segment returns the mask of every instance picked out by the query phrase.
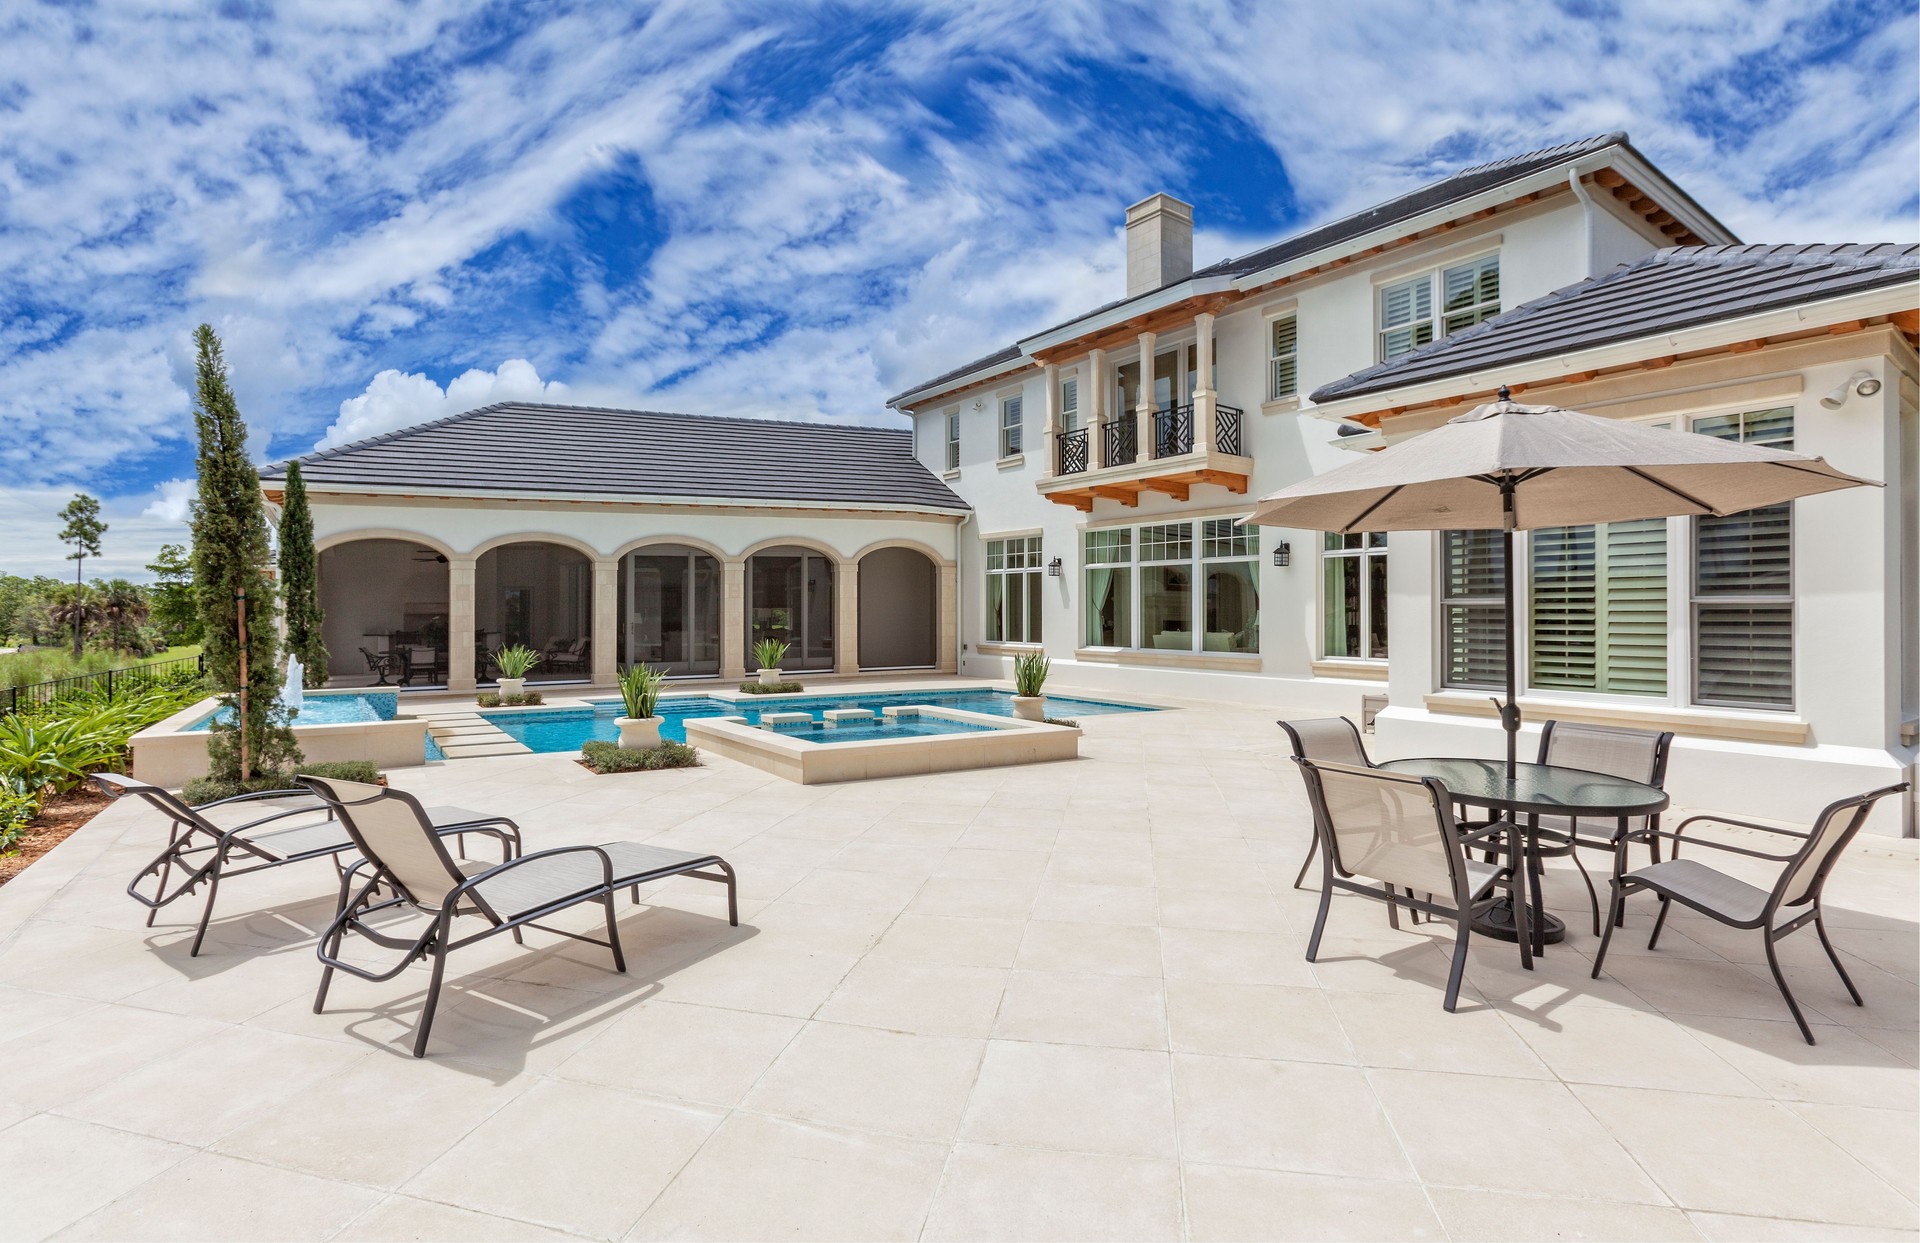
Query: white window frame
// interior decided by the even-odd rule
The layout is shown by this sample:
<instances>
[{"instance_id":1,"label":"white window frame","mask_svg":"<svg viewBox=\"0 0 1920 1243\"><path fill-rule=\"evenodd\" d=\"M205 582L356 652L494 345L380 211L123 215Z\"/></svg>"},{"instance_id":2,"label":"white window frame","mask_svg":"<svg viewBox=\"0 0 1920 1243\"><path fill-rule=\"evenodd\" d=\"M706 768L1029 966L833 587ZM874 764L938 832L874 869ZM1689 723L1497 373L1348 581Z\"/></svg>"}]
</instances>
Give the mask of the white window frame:
<instances>
[{"instance_id":1,"label":"white window frame","mask_svg":"<svg viewBox=\"0 0 1920 1243\"><path fill-rule=\"evenodd\" d=\"M1088 619L1084 614L1078 619L1080 646L1094 650L1207 655L1258 659L1260 616L1256 602L1253 624L1253 650L1245 652L1205 652L1204 641L1206 618L1205 575L1208 565L1249 562L1256 593L1260 588L1259 527L1242 525L1249 514L1215 515L1186 518L1168 516L1158 520L1081 530L1083 571L1099 568L1121 568L1129 571L1129 622L1132 632L1122 644L1096 645L1086 642ZM1145 571L1151 567L1182 566L1188 568L1190 583L1187 619L1189 642L1187 648L1169 648L1150 645L1145 634ZM1145 556L1141 538L1148 527L1187 526L1189 553L1184 559ZM1117 530L1127 531L1128 560L1095 562L1086 556L1086 535ZM1229 522L1248 545L1246 552L1207 555L1207 523Z\"/></svg>"},{"instance_id":2,"label":"white window frame","mask_svg":"<svg viewBox=\"0 0 1920 1243\"><path fill-rule=\"evenodd\" d=\"M1018 637L1008 634L994 637L991 591L983 589L983 642L1016 646L1039 646L1042 641L1043 627L1041 617L1028 606L1037 599L1044 600L1045 565L1042 534L995 536L984 541L982 560L989 587L994 577L1001 579L1002 600L1008 598L1007 593L1017 591L1021 606L1021 633Z\"/></svg>"},{"instance_id":3,"label":"white window frame","mask_svg":"<svg viewBox=\"0 0 1920 1243\"><path fill-rule=\"evenodd\" d=\"M1076 369L1062 372L1059 376L1056 399L1061 431L1066 432L1078 430L1081 410L1082 383L1079 373ZM1067 399L1070 393L1073 399L1070 404Z\"/></svg>"},{"instance_id":4,"label":"white window frame","mask_svg":"<svg viewBox=\"0 0 1920 1243\"><path fill-rule=\"evenodd\" d=\"M997 408L998 414L997 431L1000 460L1004 461L1022 456L1024 452L1024 393L1016 391L999 395ZM1008 416L1010 408L1016 413L1010 424Z\"/></svg>"},{"instance_id":5,"label":"white window frame","mask_svg":"<svg viewBox=\"0 0 1920 1243\"><path fill-rule=\"evenodd\" d=\"M1785 592L1700 596L1697 580L1697 519L1683 516L1667 519L1667 645L1666 693L1658 695L1534 686L1532 664L1532 535L1529 531L1515 546L1515 599L1528 614L1516 641L1517 677L1523 695L1540 699L1634 708L1664 708L1752 714L1770 719L1798 712L1799 639L1802 633L1798 615L1798 528L1789 527L1789 586ZM1787 607L1791 629L1789 699L1784 705L1703 700L1698 693L1699 670L1697 644L1698 613L1701 606ZM1499 597L1455 600L1444 596L1445 533L1433 533L1434 662L1436 685L1443 690L1481 693L1490 688L1447 682L1448 635L1446 609L1450 603L1499 603ZM1780 409L1792 409L1798 432L1799 412L1795 403L1719 405L1683 415L1634 420L1642 426L1679 427L1692 434L1699 423L1732 415L1757 415Z\"/></svg>"},{"instance_id":6,"label":"white window frame","mask_svg":"<svg viewBox=\"0 0 1920 1243\"><path fill-rule=\"evenodd\" d=\"M1328 532L1318 542L1320 548L1318 654L1324 660L1363 662L1384 666L1390 655L1340 655L1328 651L1326 639L1331 610L1337 603L1327 595L1326 560L1354 560L1358 562L1358 580L1361 585L1360 598L1360 631L1363 641L1372 633L1372 607L1371 594L1367 589L1372 577L1372 559L1386 561L1389 549L1383 532L1361 533L1367 541L1357 548L1327 548L1328 537L1337 534ZM1372 538L1377 535L1381 537L1376 544ZM1344 600L1340 604L1344 611Z\"/></svg>"},{"instance_id":7,"label":"white window frame","mask_svg":"<svg viewBox=\"0 0 1920 1243\"><path fill-rule=\"evenodd\" d=\"M1449 314L1445 307L1445 276L1465 268L1476 268L1491 259L1499 270L1501 251L1497 248L1436 264L1423 271L1381 282L1374 292L1375 361L1383 362L1424 347L1451 334L1447 326ZM1385 324L1387 298L1390 292L1424 283L1427 301L1426 314L1392 326ZM1407 349L1388 353L1387 335L1412 330L1423 324L1429 325L1431 334L1426 342L1415 343ZM1498 314L1505 303L1505 288L1503 283L1499 297L1491 302L1477 301L1469 310L1475 314L1475 323ZM1461 331L1472 324L1463 324L1457 331Z\"/></svg>"},{"instance_id":8,"label":"white window frame","mask_svg":"<svg viewBox=\"0 0 1920 1243\"><path fill-rule=\"evenodd\" d=\"M1299 396L1299 319L1297 310L1290 310L1269 314L1264 321L1268 379L1266 401L1293 400ZM1275 351L1274 332L1281 321L1290 321L1293 326L1292 350L1284 354ZM1291 369L1283 387L1280 377L1280 368L1284 362Z\"/></svg>"},{"instance_id":9,"label":"white window frame","mask_svg":"<svg viewBox=\"0 0 1920 1243\"><path fill-rule=\"evenodd\" d=\"M947 409L944 414L945 428L945 469L949 471L958 470L960 466L960 407L954 406Z\"/></svg>"}]
</instances>

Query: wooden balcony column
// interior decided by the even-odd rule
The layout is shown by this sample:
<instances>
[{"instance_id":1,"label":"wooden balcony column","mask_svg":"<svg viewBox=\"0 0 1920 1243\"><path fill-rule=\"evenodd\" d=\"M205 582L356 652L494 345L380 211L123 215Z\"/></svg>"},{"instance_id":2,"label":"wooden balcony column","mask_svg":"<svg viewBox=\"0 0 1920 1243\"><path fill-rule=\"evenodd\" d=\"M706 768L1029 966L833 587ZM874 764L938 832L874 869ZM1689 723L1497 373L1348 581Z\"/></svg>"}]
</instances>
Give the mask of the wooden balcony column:
<instances>
[{"instance_id":1,"label":"wooden balcony column","mask_svg":"<svg viewBox=\"0 0 1920 1243\"><path fill-rule=\"evenodd\" d=\"M1216 444L1216 394L1211 385L1214 369L1214 315L1208 311L1196 314L1196 366L1197 374L1193 399L1194 447L1201 449L1212 449Z\"/></svg>"},{"instance_id":2,"label":"wooden balcony column","mask_svg":"<svg viewBox=\"0 0 1920 1243\"><path fill-rule=\"evenodd\" d=\"M1135 463L1145 464L1151 460L1154 440L1154 409L1156 333L1143 331L1139 336L1140 350L1140 378L1136 412L1136 446Z\"/></svg>"}]
</instances>

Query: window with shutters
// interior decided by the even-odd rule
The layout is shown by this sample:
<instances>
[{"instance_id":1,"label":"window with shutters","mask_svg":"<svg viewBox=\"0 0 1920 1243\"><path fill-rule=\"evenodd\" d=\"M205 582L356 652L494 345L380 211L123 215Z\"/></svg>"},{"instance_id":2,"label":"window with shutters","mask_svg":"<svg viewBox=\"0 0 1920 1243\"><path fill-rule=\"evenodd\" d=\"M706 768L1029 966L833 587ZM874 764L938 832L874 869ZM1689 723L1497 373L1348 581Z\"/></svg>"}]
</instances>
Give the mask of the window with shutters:
<instances>
[{"instance_id":1,"label":"window with shutters","mask_svg":"<svg viewBox=\"0 0 1920 1243\"><path fill-rule=\"evenodd\" d=\"M946 469L951 470L959 469L960 461L960 414L957 407L948 410L945 417L946 427Z\"/></svg>"},{"instance_id":2,"label":"window with shutters","mask_svg":"<svg viewBox=\"0 0 1920 1243\"><path fill-rule=\"evenodd\" d=\"M1000 414L999 423L999 455L1002 459L1014 457L1022 453L1023 437L1023 397L1017 394L1001 397L999 405Z\"/></svg>"},{"instance_id":3,"label":"window with shutters","mask_svg":"<svg viewBox=\"0 0 1920 1243\"><path fill-rule=\"evenodd\" d=\"M986 639L991 642L1020 643L1039 643L1041 639L1041 604L1044 574L1041 536L990 540L986 542Z\"/></svg>"},{"instance_id":4,"label":"window with shutters","mask_svg":"<svg viewBox=\"0 0 1920 1243\"><path fill-rule=\"evenodd\" d=\"M1293 397L1298 394L1298 325L1296 315L1290 313L1268 320L1269 366L1269 401Z\"/></svg>"},{"instance_id":5,"label":"window with shutters","mask_svg":"<svg viewBox=\"0 0 1920 1243\"><path fill-rule=\"evenodd\" d=\"M1411 351L1498 314L1501 308L1499 256L1497 252L1382 286L1378 294L1378 356L1381 362Z\"/></svg>"},{"instance_id":6,"label":"window with shutters","mask_svg":"<svg viewBox=\"0 0 1920 1243\"><path fill-rule=\"evenodd\" d=\"M1704 705L1790 709L1793 705L1793 642L1792 507L1785 503L1729 515L1693 519L1693 596L1694 702ZM1793 409L1789 407L1695 419L1691 429L1696 433L1783 449L1794 447Z\"/></svg>"},{"instance_id":7,"label":"window with shutters","mask_svg":"<svg viewBox=\"0 0 1920 1243\"><path fill-rule=\"evenodd\" d=\"M1076 431L1080 425L1079 396L1079 381L1077 375L1070 375L1060 379L1059 392L1059 409L1062 431Z\"/></svg>"},{"instance_id":8,"label":"window with shutters","mask_svg":"<svg viewBox=\"0 0 1920 1243\"><path fill-rule=\"evenodd\" d=\"M1499 689L1505 686L1507 645L1503 590L1502 533L1498 531L1444 531L1442 541L1442 585L1441 606L1445 639L1443 686Z\"/></svg>"},{"instance_id":9,"label":"window with shutters","mask_svg":"<svg viewBox=\"0 0 1920 1243\"><path fill-rule=\"evenodd\" d=\"M1664 697L1667 690L1667 520L1661 519L1542 529L1530 532L1530 597L1529 684L1535 687Z\"/></svg>"}]
</instances>

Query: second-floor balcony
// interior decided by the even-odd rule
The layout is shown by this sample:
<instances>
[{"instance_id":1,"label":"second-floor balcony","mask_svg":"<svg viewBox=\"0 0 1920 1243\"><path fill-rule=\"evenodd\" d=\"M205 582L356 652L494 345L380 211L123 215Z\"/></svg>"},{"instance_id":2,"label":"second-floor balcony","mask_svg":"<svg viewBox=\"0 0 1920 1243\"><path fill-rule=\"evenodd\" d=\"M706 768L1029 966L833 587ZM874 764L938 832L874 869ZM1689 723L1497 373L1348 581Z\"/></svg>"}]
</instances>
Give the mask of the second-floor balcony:
<instances>
[{"instance_id":1,"label":"second-floor balcony","mask_svg":"<svg viewBox=\"0 0 1920 1243\"><path fill-rule=\"evenodd\" d=\"M1216 484L1244 494L1252 464L1243 447L1244 412L1237 407L1211 402L1211 436L1206 435L1207 402L1164 407L1145 417L1131 411L1103 419L1098 425L1063 431L1055 436L1051 473L1037 485L1047 498L1090 512L1094 499L1110 499L1131 507L1143 491L1156 491L1184 501L1195 483Z\"/></svg>"}]
</instances>

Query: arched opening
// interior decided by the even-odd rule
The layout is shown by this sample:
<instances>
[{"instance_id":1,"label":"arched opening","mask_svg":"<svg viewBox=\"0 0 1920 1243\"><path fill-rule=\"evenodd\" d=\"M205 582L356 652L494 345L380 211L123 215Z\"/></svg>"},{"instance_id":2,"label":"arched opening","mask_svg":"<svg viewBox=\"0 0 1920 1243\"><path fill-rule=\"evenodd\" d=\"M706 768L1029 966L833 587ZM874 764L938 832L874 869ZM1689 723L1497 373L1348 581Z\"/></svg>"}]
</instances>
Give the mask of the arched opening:
<instances>
[{"instance_id":1,"label":"arched opening","mask_svg":"<svg viewBox=\"0 0 1920 1243\"><path fill-rule=\"evenodd\" d=\"M541 659L528 674L528 681L586 680L591 674L592 570L590 558L572 547L556 543L530 541L505 544L480 555L475 564L475 669L479 681L494 681L500 676L492 654L507 646L524 645L541 652Z\"/></svg>"},{"instance_id":2,"label":"arched opening","mask_svg":"<svg viewBox=\"0 0 1920 1243\"><path fill-rule=\"evenodd\" d=\"M858 665L863 669L884 669L933 667L937 659L937 567L930 557L911 548L897 547L876 550L859 561Z\"/></svg>"},{"instance_id":3,"label":"arched opening","mask_svg":"<svg viewBox=\"0 0 1920 1243\"><path fill-rule=\"evenodd\" d=\"M429 546L404 539L374 538L344 542L320 551L317 561L318 597L325 615L321 633L329 654L329 684L360 686L375 685L439 686L446 684L448 669L449 574L447 557Z\"/></svg>"},{"instance_id":4,"label":"arched opening","mask_svg":"<svg viewBox=\"0 0 1920 1243\"><path fill-rule=\"evenodd\" d=\"M679 544L655 544L630 552L620 562L620 664L642 663L666 670L670 676L712 676L720 671L721 561L701 549Z\"/></svg>"},{"instance_id":5,"label":"arched opening","mask_svg":"<svg viewBox=\"0 0 1920 1243\"><path fill-rule=\"evenodd\" d=\"M833 669L835 662L835 573L833 560L816 550L800 546L778 546L760 551L747 560L747 635L749 672L752 668L752 645L770 638L788 644L789 651L782 663L786 669Z\"/></svg>"}]
</instances>

